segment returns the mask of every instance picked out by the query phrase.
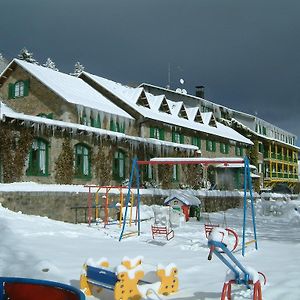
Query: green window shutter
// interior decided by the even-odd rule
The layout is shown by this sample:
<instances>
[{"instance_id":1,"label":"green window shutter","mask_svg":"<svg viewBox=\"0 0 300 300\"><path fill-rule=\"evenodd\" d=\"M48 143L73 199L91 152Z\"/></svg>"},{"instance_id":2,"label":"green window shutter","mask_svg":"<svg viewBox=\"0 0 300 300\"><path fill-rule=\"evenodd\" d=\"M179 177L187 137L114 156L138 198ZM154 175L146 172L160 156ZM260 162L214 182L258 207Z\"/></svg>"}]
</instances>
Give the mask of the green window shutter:
<instances>
[{"instance_id":1,"label":"green window shutter","mask_svg":"<svg viewBox=\"0 0 300 300\"><path fill-rule=\"evenodd\" d=\"M115 131L116 130L114 121L112 119L110 122L110 129L111 131Z\"/></svg>"},{"instance_id":2,"label":"green window shutter","mask_svg":"<svg viewBox=\"0 0 300 300\"><path fill-rule=\"evenodd\" d=\"M164 140L165 136L164 135L164 129L160 128L159 130L159 134L160 140Z\"/></svg>"},{"instance_id":3,"label":"green window shutter","mask_svg":"<svg viewBox=\"0 0 300 300\"><path fill-rule=\"evenodd\" d=\"M154 128L152 127L150 127L150 138L154 138Z\"/></svg>"},{"instance_id":4,"label":"green window shutter","mask_svg":"<svg viewBox=\"0 0 300 300\"><path fill-rule=\"evenodd\" d=\"M172 131L172 142L175 142L175 133L176 132Z\"/></svg>"},{"instance_id":5,"label":"green window shutter","mask_svg":"<svg viewBox=\"0 0 300 300\"><path fill-rule=\"evenodd\" d=\"M8 91L8 98L11 99L15 97L14 92L14 84L10 83L9 82Z\"/></svg>"},{"instance_id":6,"label":"green window shutter","mask_svg":"<svg viewBox=\"0 0 300 300\"><path fill-rule=\"evenodd\" d=\"M184 144L184 135L182 133L180 136L180 143L183 144Z\"/></svg>"},{"instance_id":7,"label":"green window shutter","mask_svg":"<svg viewBox=\"0 0 300 300\"><path fill-rule=\"evenodd\" d=\"M216 143L214 140L212 143L212 148L213 152L216 152Z\"/></svg>"},{"instance_id":8,"label":"green window shutter","mask_svg":"<svg viewBox=\"0 0 300 300\"><path fill-rule=\"evenodd\" d=\"M225 147L225 151L227 155L229 152L229 144L226 144Z\"/></svg>"},{"instance_id":9,"label":"green window shutter","mask_svg":"<svg viewBox=\"0 0 300 300\"><path fill-rule=\"evenodd\" d=\"M209 140L206 140L206 150L209 151L210 151L209 146Z\"/></svg>"},{"instance_id":10,"label":"green window shutter","mask_svg":"<svg viewBox=\"0 0 300 300\"><path fill-rule=\"evenodd\" d=\"M28 96L29 94L29 79L27 80L22 81L24 82L24 96Z\"/></svg>"}]
</instances>

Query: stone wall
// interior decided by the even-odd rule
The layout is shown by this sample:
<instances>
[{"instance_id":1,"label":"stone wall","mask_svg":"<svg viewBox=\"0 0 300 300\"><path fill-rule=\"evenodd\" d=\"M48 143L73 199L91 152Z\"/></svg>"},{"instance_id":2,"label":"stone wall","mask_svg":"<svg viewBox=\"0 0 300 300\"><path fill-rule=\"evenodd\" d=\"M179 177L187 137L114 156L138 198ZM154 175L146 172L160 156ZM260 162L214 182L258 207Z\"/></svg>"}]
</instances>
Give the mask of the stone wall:
<instances>
[{"instance_id":1,"label":"stone wall","mask_svg":"<svg viewBox=\"0 0 300 300\"><path fill-rule=\"evenodd\" d=\"M16 212L20 211L25 214L32 215L46 216L52 219L62 221L74 223L76 222L87 222L87 218L88 212L87 208L88 198L88 193L55 192L0 192L0 201L2 206ZM240 195L226 197L222 197L217 195L201 196L202 206L202 211L208 212L221 211L235 207L240 207L243 199ZM143 204L150 205L154 204L163 205L165 196L159 195L141 195L141 201ZM116 211L114 209L110 209L110 214L112 217L116 215ZM104 209L100 209L100 217L103 218L104 214ZM119 195L111 196L116 202ZM101 194L99 197L100 204L102 199L103 199ZM93 216L95 216L95 208L92 211ZM76 209L77 211L77 218L76 215ZM93 199L94 204L95 199Z\"/></svg>"}]
</instances>

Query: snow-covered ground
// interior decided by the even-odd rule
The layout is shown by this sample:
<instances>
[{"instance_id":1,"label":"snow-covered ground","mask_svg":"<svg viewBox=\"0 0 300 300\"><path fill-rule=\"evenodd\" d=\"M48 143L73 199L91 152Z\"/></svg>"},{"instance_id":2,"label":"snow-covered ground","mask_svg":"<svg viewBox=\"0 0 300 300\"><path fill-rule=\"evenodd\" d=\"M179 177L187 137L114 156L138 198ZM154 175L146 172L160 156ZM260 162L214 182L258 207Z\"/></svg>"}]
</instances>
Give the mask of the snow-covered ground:
<instances>
[{"instance_id":1,"label":"snow-covered ground","mask_svg":"<svg viewBox=\"0 0 300 300\"><path fill-rule=\"evenodd\" d=\"M104 229L102 225L88 227L86 224L71 224L51 220L45 217L25 215L21 213L15 213L0 206L0 230L1 234L0 249L0 275L37 278L58 281L78 287L80 275L83 263L90 258L97 260L105 256L113 266L117 266L124 256L132 258L143 255L145 264L154 268L158 264L167 265L174 262L179 269L179 292L168 297L170 299L186 300L201 299L220 299L221 292L227 268L215 256L210 262L207 258L209 252L203 226L208 217L204 213L200 222L193 219L179 227L174 227L175 237L168 242L163 238L152 239L150 227L154 220L146 220L141 223L141 237L134 236L118 241L120 230L117 225L111 225ZM264 273L267 277L267 284L263 288L263 299L268 300L284 299L293 300L300 299L299 293L300 283L300 200L284 202L262 201L256 204L257 215L258 251L254 250L252 245L247 248L245 258L241 254L241 250L235 253L236 257L244 264ZM218 223L235 229L241 236L242 228L242 209L229 209L225 214L222 212L209 214L209 219L213 223ZM235 300L242 299L252 299L250 293L242 287L235 287L233 292ZM142 206L143 215L152 215L152 207ZM247 228L248 239L252 236L250 213ZM102 295L100 299L112 299L112 294L107 292ZM150 298L157 299L153 293ZM128 227L126 230L133 230Z\"/></svg>"}]
</instances>

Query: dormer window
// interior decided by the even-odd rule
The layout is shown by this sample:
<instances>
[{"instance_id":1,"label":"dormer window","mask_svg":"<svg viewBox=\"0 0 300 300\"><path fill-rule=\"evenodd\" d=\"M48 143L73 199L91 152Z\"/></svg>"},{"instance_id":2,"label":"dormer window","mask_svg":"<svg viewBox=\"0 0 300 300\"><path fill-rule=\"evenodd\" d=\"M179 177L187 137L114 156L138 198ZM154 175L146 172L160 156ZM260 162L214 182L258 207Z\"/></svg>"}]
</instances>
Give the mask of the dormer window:
<instances>
[{"instance_id":1,"label":"dormer window","mask_svg":"<svg viewBox=\"0 0 300 300\"><path fill-rule=\"evenodd\" d=\"M19 98L23 97L28 96L29 92L29 80L20 80L22 81L18 81L14 84L10 83L9 85L8 98L10 99Z\"/></svg>"},{"instance_id":2,"label":"dormer window","mask_svg":"<svg viewBox=\"0 0 300 300\"><path fill-rule=\"evenodd\" d=\"M182 105L178 115L179 115L179 117L186 119L188 119L188 116L185 108L184 105Z\"/></svg>"},{"instance_id":3,"label":"dormer window","mask_svg":"<svg viewBox=\"0 0 300 300\"><path fill-rule=\"evenodd\" d=\"M150 106L147 99L145 92L142 92L140 96L137 101L137 104L144 107L150 108Z\"/></svg>"},{"instance_id":4,"label":"dormer window","mask_svg":"<svg viewBox=\"0 0 300 300\"><path fill-rule=\"evenodd\" d=\"M166 98L163 98L163 99L159 108L160 113L161 112L164 112L170 114L171 114L169 106L167 102Z\"/></svg>"}]
</instances>

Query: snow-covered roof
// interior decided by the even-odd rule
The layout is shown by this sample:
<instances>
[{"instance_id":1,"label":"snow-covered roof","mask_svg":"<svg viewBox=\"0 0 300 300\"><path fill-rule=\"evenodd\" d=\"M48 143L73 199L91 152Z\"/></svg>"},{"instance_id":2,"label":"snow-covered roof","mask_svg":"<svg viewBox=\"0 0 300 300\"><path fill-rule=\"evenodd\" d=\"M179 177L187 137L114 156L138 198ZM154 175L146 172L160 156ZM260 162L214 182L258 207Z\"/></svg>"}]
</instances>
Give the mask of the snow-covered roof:
<instances>
[{"instance_id":1,"label":"snow-covered roof","mask_svg":"<svg viewBox=\"0 0 300 300\"><path fill-rule=\"evenodd\" d=\"M282 144L288 146L292 147L298 150L300 150L300 147L285 142L278 139L273 138L269 137L265 136L267 135L260 134L254 131L250 128L245 125L239 121L233 118L232 117L231 122L233 122L237 124L237 125L246 130L257 136L262 138L263 139L270 141L272 141L276 140L277 142Z\"/></svg>"},{"instance_id":2,"label":"snow-covered roof","mask_svg":"<svg viewBox=\"0 0 300 300\"><path fill-rule=\"evenodd\" d=\"M229 163L234 164L243 164L244 160L243 158L231 157L218 157L214 158L194 157L156 157L158 158L154 158L150 159L150 161L159 163L166 162L171 162L178 163L182 162L186 163L213 164L222 164L220 163L227 164Z\"/></svg>"},{"instance_id":3,"label":"snow-covered roof","mask_svg":"<svg viewBox=\"0 0 300 300\"><path fill-rule=\"evenodd\" d=\"M196 122L192 119L186 119L179 116L178 113L183 104L175 101L167 100L169 107L170 113L160 111L159 109L161 101L164 101L165 97L161 97L155 96L147 92L146 95L150 108L138 105L137 102L144 89L140 87L136 88L126 86L98 76L83 71L83 74L116 96L144 117L173 125L191 129L198 131L225 138L251 145L253 144L251 141L231 128L215 121L216 126L210 126L208 122L212 119L212 114L206 114L200 113L207 122L202 123ZM189 118L194 114L188 113ZM195 110L194 115L197 114Z\"/></svg>"},{"instance_id":4,"label":"snow-covered roof","mask_svg":"<svg viewBox=\"0 0 300 300\"><path fill-rule=\"evenodd\" d=\"M167 205L173 200L178 200L185 204L190 206L193 205L197 206L201 204L201 201L195 196L191 194L186 191L181 192L177 191L176 193L173 193L164 200L164 204Z\"/></svg>"},{"instance_id":5,"label":"snow-covered roof","mask_svg":"<svg viewBox=\"0 0 300 300\"><path fill-rule=\"evenodd\" d=\"M145 138L134 136L126 135L126 134L103 129L101 129L84 125L73 123L56 120L41 117L37 116L27 115L22 113L14 112L11 108L7 107L4 103L0 101L0 121L6 117L35 123L40 124L47 126L51 126L71 129L75 131L85 131L93 133L102 136L109 136L113 139L118 140L128 140L134 142L134 141L149 144L154 146L174 147L182 149L187 150L193 151L198 150L198 147L193 145L174 143L174 142L163 141L151 138Z\"/></svg>"},{"instance_id":6,"label":"snow-covered roof","mask_svg":"<svg viewBox=\"0 0 300 300\"><path fill-rule=\"evenodd\" d=\"M73 76L44 67L21 60L17 59L14 59L7 68L8 68L14 63L20 66L41 82L56 94L63 98L65 100L70 103L89 108L130 119L134 119L130 115L94 89L81 79Z\"/></svg>"}]
</instances>

